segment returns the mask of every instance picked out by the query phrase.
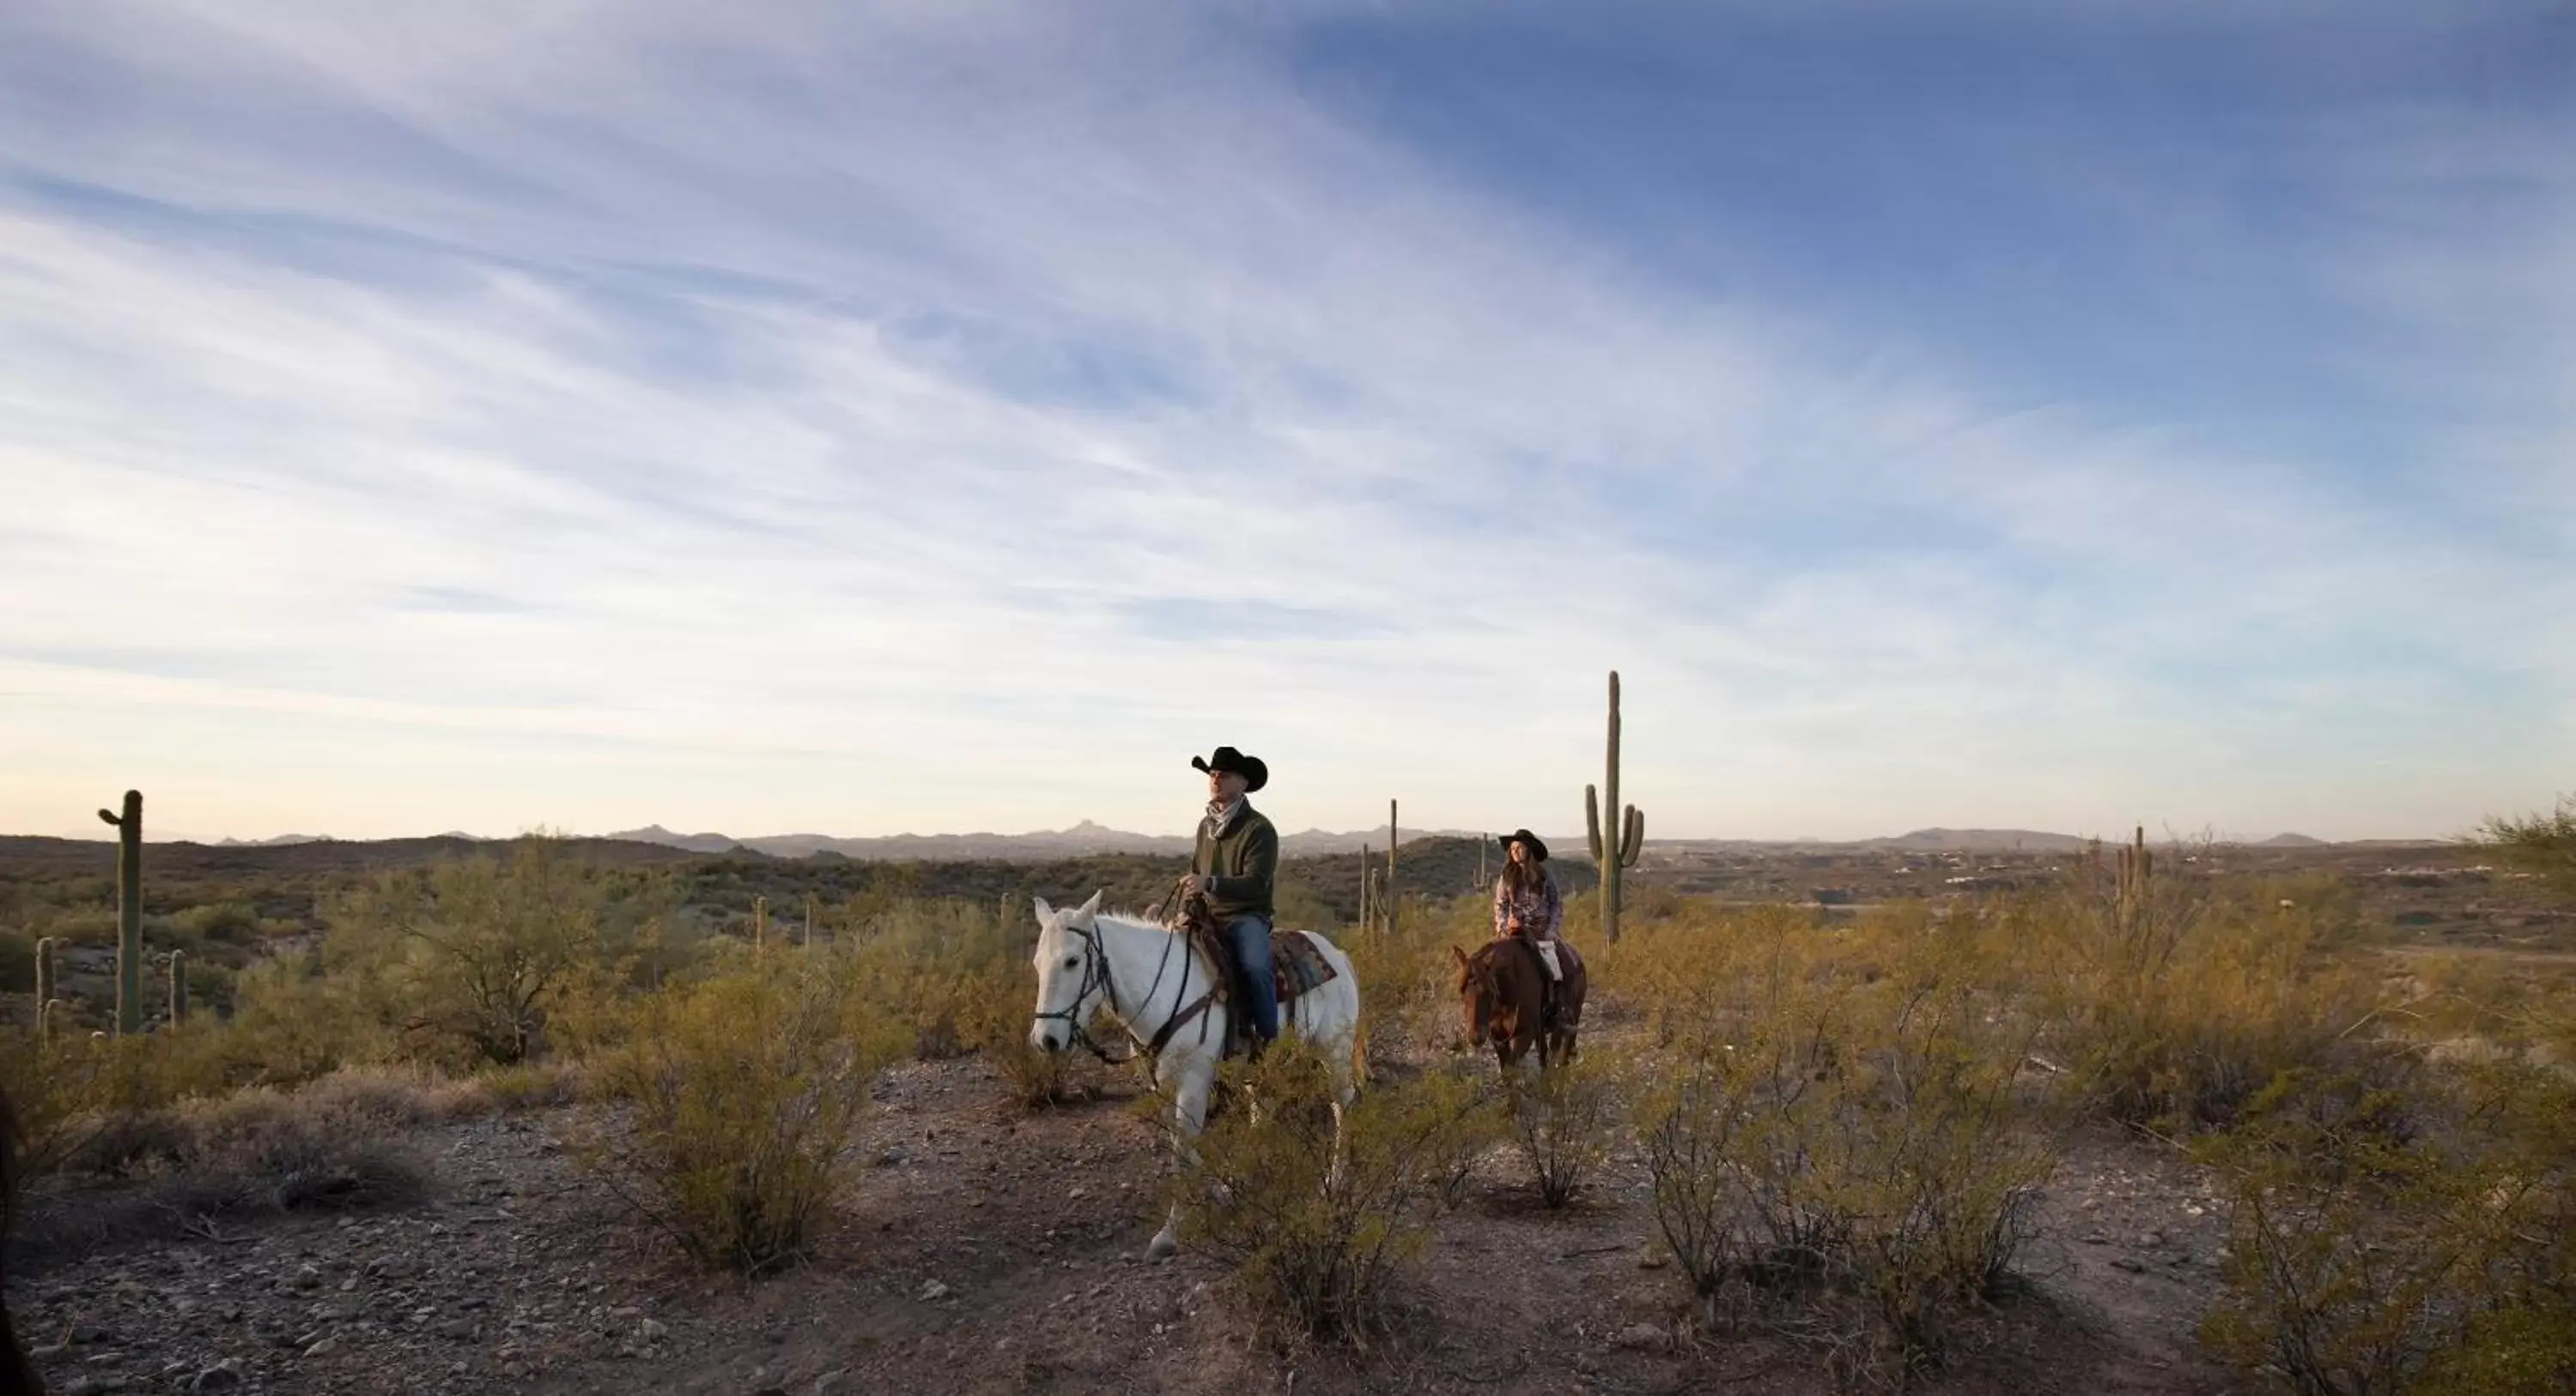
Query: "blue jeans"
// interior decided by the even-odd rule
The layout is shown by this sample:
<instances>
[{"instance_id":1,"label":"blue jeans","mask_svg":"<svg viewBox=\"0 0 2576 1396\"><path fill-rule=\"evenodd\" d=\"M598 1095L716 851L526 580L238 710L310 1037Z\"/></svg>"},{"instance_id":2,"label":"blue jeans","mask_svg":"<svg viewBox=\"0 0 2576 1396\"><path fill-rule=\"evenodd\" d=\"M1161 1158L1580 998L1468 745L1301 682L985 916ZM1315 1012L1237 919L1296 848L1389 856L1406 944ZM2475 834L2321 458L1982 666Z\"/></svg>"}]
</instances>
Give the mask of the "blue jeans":
<instances>
[{"instance_id":1,"label":"blue jeans","mask_svg":"<svg viewBox=\"0 0 2576 1396\"><path fill-rule=\"evenodd\" d=\"M1265 1041L1276 1040L1279 1034L1279 1008L1273 976L1269 921L1257 915L1243 915L1232 920L1223 927L1224 938L1234 957L1239 977L1240 999L1252 1028Z\"/></svg>"}]
</instances>

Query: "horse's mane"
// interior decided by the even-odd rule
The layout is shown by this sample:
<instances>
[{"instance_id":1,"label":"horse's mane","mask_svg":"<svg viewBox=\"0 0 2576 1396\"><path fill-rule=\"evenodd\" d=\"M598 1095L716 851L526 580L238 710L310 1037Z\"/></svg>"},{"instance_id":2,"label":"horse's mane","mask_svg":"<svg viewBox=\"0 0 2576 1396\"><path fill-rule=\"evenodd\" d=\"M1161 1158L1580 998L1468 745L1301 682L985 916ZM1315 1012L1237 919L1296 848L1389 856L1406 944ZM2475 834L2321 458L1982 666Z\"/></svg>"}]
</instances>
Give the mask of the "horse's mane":
<instances>
[{"instance_id":1,"label":"horse's mane","mask_svg":"<svg viewBox=\"0 0 2576 1396\"><path fill-rule=\"evenodd\" d=\"M1480 965L1490 968L1500 963L1498 957L1503 947L1510 945L1519 947L1523 953L1515 961L1524 967L1536 969L1544 975L1544 967L1538 963L1539 955L1535 945L1517 936L1492 937L1467 956L1471 965Z\"/></svg>"},{"instance_id":2,"label":"horse's mane","mask_svg":"<svg viewBox=\"0 0 2576 1396\"><path fill-rule=\"evenodd\" d=\"M1131 928L1157 931L1169 934L1171 929L1160 922L1133 912L1104 910L1093 914L1094 922L1111 921L1123 922Z\"/></svg>"}]
</instances>

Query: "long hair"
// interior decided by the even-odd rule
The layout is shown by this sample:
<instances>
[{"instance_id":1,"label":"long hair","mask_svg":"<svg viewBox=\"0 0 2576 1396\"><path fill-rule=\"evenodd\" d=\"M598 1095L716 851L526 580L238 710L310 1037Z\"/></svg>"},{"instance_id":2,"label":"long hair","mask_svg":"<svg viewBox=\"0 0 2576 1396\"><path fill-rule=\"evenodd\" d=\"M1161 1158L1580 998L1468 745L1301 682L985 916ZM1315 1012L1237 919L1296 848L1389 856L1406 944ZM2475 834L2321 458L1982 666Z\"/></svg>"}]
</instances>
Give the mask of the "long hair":
<instances>
[{"instance_id":1,"label":"long hair","mask_svg":"<svg viewBox=\"0 0 2576 1396\"><path fill-rule=\"evenodd\" d=\"M1523 861L1515 861L1506 856L1502 873L1502 884L1509 893L1516 895L1539 888L1551 880L1542 863L1534 858Z\"/></svg>"}]
</instances>

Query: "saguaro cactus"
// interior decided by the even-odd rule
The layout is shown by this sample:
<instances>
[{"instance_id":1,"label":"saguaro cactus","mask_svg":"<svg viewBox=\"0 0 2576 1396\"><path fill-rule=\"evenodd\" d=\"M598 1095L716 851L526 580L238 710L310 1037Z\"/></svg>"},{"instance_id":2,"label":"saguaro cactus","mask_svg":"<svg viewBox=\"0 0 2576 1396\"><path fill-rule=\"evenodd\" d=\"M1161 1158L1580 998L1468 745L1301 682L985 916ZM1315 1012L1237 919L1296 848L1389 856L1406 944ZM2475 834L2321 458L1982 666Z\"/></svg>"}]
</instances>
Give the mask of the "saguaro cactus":
<instances>
[{"instance_id":1,"label":"saguaro cactus","mask_svg":"<svg viewBox=\"0 0 2576 1396\"><path fill-rule=\"evenodd\" d=\"M2143 910L2149 894L2153 855L2146 845L2142 825L2136 827L2133 842L2117 851L2117 897L2124 914L2132 917Z\"/></svg>"},{"instance_id":2,"label":"saguaro cactus","mask_svg":"<svg viewBox=\"0 0 2576 1396\"><path fill-rule=\"evenodd\" d=\"M1360 862L1360 900L1359 927L1363 935L1373 932L1375 924L1372 896L1376 878L1371 862L1372 849L1364 842Z\"/></svg>"},{"instance_id":3,"label":"saguaro cactus","mask_svg":"<svg viewBox=\"0 0 2576 1396\"><path fill-rule=\"evenodd\" d=\"M168 1021L172 1030L178 1028L186 1018L188 992L187 958L183 950L174 950L170 958L168 974Z\"/></svg>"},{"instance_id":4,"label":"saguaro cactus","mask_svg":"<svg viewBox=\"0 0 2576 1396\"><path fill-rule=\"evenodd\" d=\"M142 955L140 886L142 797L138 791L129 790L124 796L122 817L103 809L97 812L102 820L120 830L118 862L119 935L117 959L116 1022L119 1034L138 1033L141 1025L140 972Z\"/></svg>"},{"instance_id":5,"label":"saguaro cactus","mask_svg":"<svg viewBox=\"0 0 2576 1396\"><path fill-rule=\"evenodd\" d=\"M765 949L766 903L766 896L756 896L753 900L754 924L754 947L756 952Z\"/></svg>"},{"instance_id":6,"label":"saguaro cactus","mask_svg":"<svg viewBox=\"0 0 2576 1396\"><path fill-rule=\"evenodd\" d=\"M1396 800L1390 798L1389 841L1384 879L1383 914L1386 931L1391 938L1397 929L1397 905L1396 893L1398 825L1398 806Z\"/></svg>"},{"instance_id":7,"label":"saguaro cactus","mask_svg":"<svg viewBox=\"0 0 2576 1396\"><path fill-rule=\"evenodd\" d=\"M55 940L52 936L38 939L35 949L35 970L34 997L40 1011L43 1005L55 997Z\"/></svg>"},{"instance_id":8,"label":"saguaro cactus","mask_svg":"<svg viewBox=\"0 0 2576 1396\"><path fill-rule=\"evenodd\" d=\"M1590 850L1599 870L1600 915L1605 937L1614 943L1618 937L1623 885L1622 870L1637 866L1643 843L1643 813L1633 805L1627 806L1622 815L1619 803L1621 729L1619 676L1614 670L1609 674L1606 777L1606 802L1594 787L1587 785L1585 793L1587 830ZM1606 832L1600 816L1605 803L1615 822Z\"/></svg>"}]
</instances>

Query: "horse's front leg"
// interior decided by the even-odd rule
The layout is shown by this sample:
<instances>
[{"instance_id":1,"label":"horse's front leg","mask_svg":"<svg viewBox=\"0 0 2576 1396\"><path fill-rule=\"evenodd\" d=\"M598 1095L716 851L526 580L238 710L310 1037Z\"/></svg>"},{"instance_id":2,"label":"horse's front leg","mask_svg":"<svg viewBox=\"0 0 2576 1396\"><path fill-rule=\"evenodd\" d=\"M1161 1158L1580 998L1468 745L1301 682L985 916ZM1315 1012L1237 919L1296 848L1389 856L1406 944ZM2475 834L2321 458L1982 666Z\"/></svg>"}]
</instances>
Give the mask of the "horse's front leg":
<instances>
[{"instance_id":1,"label":"horse's front leg","mask_svg":"<svg viewBox=\"0 0 2576 1396\"><path fill-rule=\"evenodd\" d=\"M1347 1142L1345 1130L1346 1112L1356 1099L1358 1064L1356 1042L1341 1059L1347 1064L1335 1072L1335 1093L1331 1104L1332 1126L1332 1154L1328 1165L1327 1190L1337 1189L1342 1181L1347 1160Z\"/></svg>"},{"instance_id":2,"label":"horse's front leg","mask_svg":"<svg viewBox=\"0 0 2576 1396\"><path fill-rule=\"evenodd\" d=\"M1177 1155L1184 1178L1195 1172L1201 1160L1196 1141L1202 1129L1213 1081L1212 1073L1194 1070L1183 1072L1175 1096L1173 1119ZM1147 1255L1150 1260L1166 1260L1177 1252L1179 1232L1183 1216L1181 1200L1175 1197L1164 1225L1149 1244Z\"/></svg>"}]
</instances>

